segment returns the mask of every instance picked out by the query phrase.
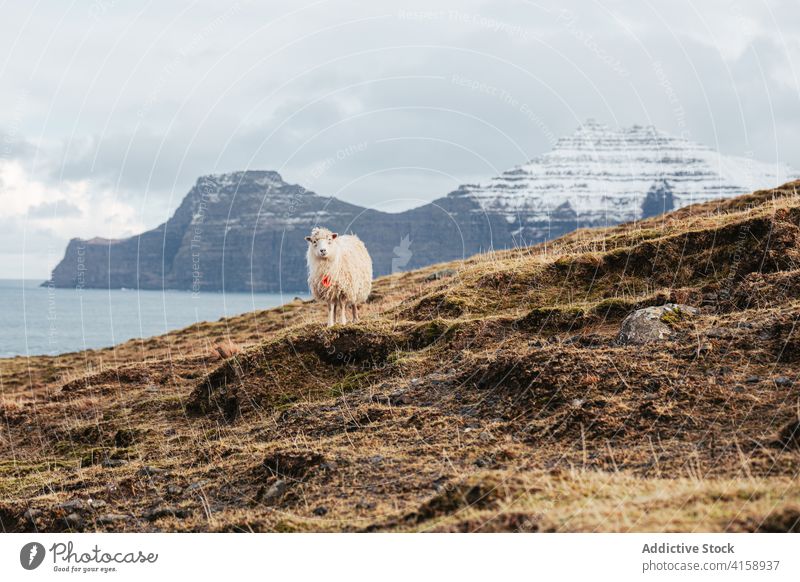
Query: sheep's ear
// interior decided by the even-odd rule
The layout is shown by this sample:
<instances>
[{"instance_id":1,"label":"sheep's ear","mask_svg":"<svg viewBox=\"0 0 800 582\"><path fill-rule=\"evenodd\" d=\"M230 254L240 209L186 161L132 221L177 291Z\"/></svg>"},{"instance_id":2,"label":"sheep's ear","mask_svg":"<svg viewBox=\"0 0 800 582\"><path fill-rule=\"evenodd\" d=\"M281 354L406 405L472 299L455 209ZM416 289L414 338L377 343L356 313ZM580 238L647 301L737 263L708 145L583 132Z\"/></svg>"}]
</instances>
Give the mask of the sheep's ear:
<instances>
[{"instance_id":1,"label":"sheep's ear","mask_svg":"<svg viewBox=\"0 0 800 582\"><path fill-rule=\"evenodd\" d=\"M310 236L306 236L305 239L308 242L312 242L312 238Z\"/></svg>"},{"instance_id":2,"label":"sheep's ear","mask_svg":"<svg viewBox=\"0 0 800 582\"><path fill-rule=\"evenodd\" d=\"M336 239L338 237L338 233L332 233L331 236L332 239Z\"/></svg>"}]
</instances>

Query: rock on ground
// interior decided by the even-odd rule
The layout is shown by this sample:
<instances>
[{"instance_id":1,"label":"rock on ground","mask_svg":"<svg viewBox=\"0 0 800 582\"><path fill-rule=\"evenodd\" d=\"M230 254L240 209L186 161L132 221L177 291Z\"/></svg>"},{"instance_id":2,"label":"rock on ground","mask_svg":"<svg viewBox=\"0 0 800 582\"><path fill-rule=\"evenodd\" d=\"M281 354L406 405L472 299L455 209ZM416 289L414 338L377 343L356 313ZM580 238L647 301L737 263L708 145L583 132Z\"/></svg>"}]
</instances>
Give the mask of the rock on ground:
<instances>
[{"instance_id":1,"label":"rock on ground","mask_svg":"<svg viewBox=\"0 0 800 582\"><path fill-rule=\"evenodd\" d=\"M698 311L691 306L669 303L664 305L644 308L634 311L623 320L617 340L622 344L644 344L668 339L674 332L670 322L680 320L689 315L695 315Z\"/></svg>"}]
</instances>

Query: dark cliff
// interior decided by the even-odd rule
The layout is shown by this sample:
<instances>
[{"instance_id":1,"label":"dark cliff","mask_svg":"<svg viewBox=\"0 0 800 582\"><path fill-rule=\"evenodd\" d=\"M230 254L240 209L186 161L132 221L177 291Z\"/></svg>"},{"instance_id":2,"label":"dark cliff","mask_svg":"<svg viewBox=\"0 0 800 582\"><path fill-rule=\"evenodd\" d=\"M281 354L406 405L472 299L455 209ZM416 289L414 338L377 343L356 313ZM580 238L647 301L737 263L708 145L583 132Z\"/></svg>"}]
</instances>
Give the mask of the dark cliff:
<instances>
[{"instance_id":1,"label":"dark cliff","mask_svg":"<svg viewBox=\"0 0 800 582\"><path fill-rule=\"evenodd\" d=\"M355 232L364 240L373 258L376 276L470 256L481 251L527 245L554 238L580 227L604 226L639 220L693 203L728 197L750 191L739 172L727 172L746 163L750 179L760 187L782 183L790 169L721 155L707 147L643 126L615 129L590 121L556 143L553 150L506 171L483 184L466 185L431 203L400 213L384 213L315 194L297 185L286 184L277 172L249 171L200 178L168 222L143 234L122 240L73 240L51 277L56 286L163 288L241 291L306 290L305 244L302 238L317 224L343 232Z\"/></svg>"},{"instance_id":2,"label":"dark cliff","mask_svg":"<svg viewBox=\"0 0 800 582\"><path fill-rule=\"evenodd\" d=\"M477 202L456 192L428 204L402 213L384 213L316 194L296 185L286 184L277 172L250 171L200 178L168 222L137 236L119 240L97 239L70 241L64 258L52 272L52 282L59 287L178 289L275 292L306 290L305 244L303 237L317 224L342 232L355 232L364 240L373 258L376 276L464 257L494 248L499 249L538 241L568 232L576 227L574 213L553 214L549 225L526 224L524 229L504 215L483 212Z\"/></svg>"}]
</instances>

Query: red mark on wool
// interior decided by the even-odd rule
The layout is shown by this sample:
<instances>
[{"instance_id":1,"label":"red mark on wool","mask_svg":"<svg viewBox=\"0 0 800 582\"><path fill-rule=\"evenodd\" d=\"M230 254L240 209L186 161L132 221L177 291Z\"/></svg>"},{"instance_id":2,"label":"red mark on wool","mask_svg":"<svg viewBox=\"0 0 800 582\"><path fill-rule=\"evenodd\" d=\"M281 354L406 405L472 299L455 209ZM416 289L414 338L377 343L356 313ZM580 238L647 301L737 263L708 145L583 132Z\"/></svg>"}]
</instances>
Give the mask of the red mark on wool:
<instances>
[{"instance_id":1,"label":"red mark on wool","mask_svg":"<svg viewBox=\"0 0 800 582\"><path fill-rule=\"evenodd\" d=\"M328 288L332 285L332 281L329 275L324 275L322 278L321 282L323 286L323 287Z\"/></svg>"}]
</instances>

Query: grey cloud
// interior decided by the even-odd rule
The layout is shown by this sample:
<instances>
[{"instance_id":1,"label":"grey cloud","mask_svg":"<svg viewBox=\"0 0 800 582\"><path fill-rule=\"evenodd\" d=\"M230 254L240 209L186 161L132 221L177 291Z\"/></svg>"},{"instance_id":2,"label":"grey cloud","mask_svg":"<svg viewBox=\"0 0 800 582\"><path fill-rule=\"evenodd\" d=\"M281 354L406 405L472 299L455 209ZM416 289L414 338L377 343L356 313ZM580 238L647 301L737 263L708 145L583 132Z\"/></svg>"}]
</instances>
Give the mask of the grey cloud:
<instances>
[{"instance_id":1,"label":"grey cloud","mask_svg":"<svg viewBox=\"0 0 800 582\"><path fill-rule=\"evenodd\" d=\"M57 218L76 217L82 215L81 209L67 201L46 202L32 207L28 210L28 218Z\"/></svg>"},{"instance_id":2,"label":"grey cloud","mask_svg":"<svg viewBox=\"0 0 800 582\"><path fill-rule=\"evenodd\" d=\"M628 0L613 3L477 0L396 3L337 0L312 6L295 2L184 3L167 1L144 7L134 3L107 3L101 11L46 0L14 11L0 22L0 49L10 62L0 77L0 136L13 135L14 146L3 157L37 161L35 178L48 181L85 180L140 209L152 226L164 220L199 174L249 168L278 169L288 179L360 204L378 205L400 198L410 204L439 197L460 183L478 181L544 151L589 116L610 124L651 123L730 153L800 166L797 65L800 49L800 5L788 0L766 3L677 0L669 5ZM340 150L364 142L368 147L331 164L325 162Z\"/></svg>"}]
</instances>

